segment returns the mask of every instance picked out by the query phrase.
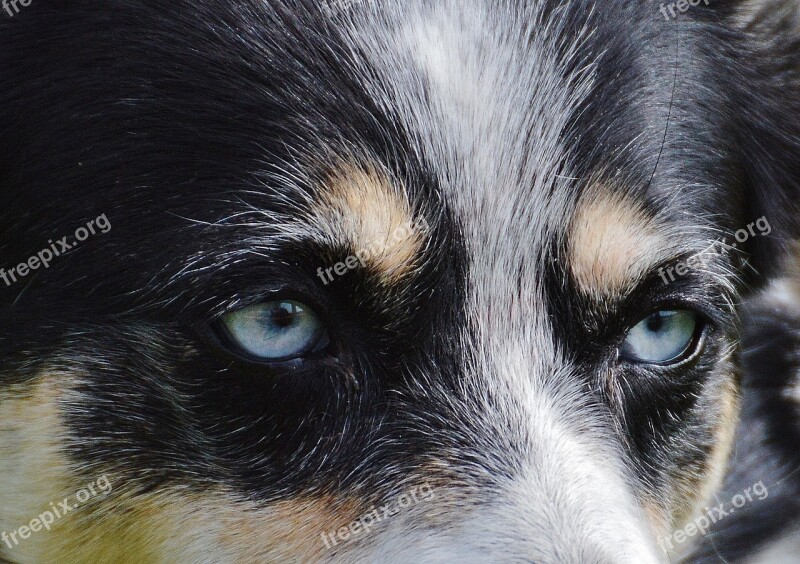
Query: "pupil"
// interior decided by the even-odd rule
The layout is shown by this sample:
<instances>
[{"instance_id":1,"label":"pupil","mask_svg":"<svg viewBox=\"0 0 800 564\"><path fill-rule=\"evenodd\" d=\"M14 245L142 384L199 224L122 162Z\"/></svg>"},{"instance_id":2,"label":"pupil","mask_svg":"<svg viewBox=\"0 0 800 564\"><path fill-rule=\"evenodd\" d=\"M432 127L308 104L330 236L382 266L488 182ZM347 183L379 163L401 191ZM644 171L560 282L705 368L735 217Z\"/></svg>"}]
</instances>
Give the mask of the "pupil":
<instances>
[{"instance_id":1,"label":"pupil","mask_svg":"<svg viewBox=\"0 0 800 564\"><path fill-rule=\"evenodd\" d=\"M273 309L270 313L270 320L272 324L280 328L285 328L291 326L295 318L294 306L291 304L283 303Z\"/></svg>"},{"instance_id":2,"label":"pupil","mask_svg":"<svg viewBox=\"0 0 800 564\"><path fill-rule=\"evenodd\" d=\"M663 328L664 324L664 319L660 313L652 315L647 322L647 327L649 331L654 332L659 332Z\"/></svg>"}]
</instances>

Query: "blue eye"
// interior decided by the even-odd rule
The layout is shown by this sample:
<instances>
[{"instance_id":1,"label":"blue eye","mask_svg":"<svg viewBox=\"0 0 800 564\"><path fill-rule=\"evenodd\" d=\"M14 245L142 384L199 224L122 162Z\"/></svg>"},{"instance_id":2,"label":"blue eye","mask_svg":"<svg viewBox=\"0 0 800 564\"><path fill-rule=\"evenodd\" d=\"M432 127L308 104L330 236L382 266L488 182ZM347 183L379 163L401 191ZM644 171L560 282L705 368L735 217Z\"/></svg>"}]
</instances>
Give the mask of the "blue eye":
<instances>
[{"instance_id":1,"label":"blue eye","mask_svg":"<svg viewBox=\"0 0 800 564\"><path fill-rule=\"evenodd\" d=\"M683 357L689 348L693 344L699 323L698 316L695 312L684 310L674 311L664 310L653 313L630 330L621 348L621 355L631 361L653 364L669 364Z\"/></svg>"},{"instance_id":2,"label":"blue eye","mask_svg":"<svg viewBox=\"0 0 800 564\"><path fill-rule=\"evenodd\" d=\"M311 309L300 302L287 300L269 302L244 308L226 315L222 321L231 340L250 356L269 361L281 361L300 358L311 352L319 351L327 345L328 340L325 326Z\"/></svg>"}]
</instances>

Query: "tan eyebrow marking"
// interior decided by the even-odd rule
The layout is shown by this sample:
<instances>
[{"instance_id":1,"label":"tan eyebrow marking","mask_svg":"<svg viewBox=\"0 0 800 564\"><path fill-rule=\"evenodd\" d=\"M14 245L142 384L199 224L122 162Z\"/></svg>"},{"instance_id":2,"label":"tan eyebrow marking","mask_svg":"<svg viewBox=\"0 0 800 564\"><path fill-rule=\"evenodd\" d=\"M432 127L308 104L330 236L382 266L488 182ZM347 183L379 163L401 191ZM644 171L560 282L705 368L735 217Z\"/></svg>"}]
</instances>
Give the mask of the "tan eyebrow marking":
<instances>
[{"instance_id":1,"label":"tan eyebrow marking","mask_svg":"<svg viewBox=\"0 0 800 564\"><path fill-rule=\"evenodd\" d=\"M420 217L415 218L403 185L375 167L366 168L354 165L347 165L337 169L329 176L320 199L313 207L311 221L322 233L323 238L333 244L345 244L352 248L363 264L376 271L388 282L396 282L416 267L416 260L424 245L424 220Z\"/></svg>"},{"instance_id":2,"label":"tan eyebrow marking","mask_svg":"<svg viewBox=\"0 0 800 564\"><path fill-rule=\"evenodd\" d=\"M594 187L581 198L570 226L568 253L571 272L580 287L587 293L604 296L624 295L649 272L650 268L674 249L674 244L669 241L668 232L636 202L624 195L610 191L601 184Z\"/></svg>"}]
</instances>

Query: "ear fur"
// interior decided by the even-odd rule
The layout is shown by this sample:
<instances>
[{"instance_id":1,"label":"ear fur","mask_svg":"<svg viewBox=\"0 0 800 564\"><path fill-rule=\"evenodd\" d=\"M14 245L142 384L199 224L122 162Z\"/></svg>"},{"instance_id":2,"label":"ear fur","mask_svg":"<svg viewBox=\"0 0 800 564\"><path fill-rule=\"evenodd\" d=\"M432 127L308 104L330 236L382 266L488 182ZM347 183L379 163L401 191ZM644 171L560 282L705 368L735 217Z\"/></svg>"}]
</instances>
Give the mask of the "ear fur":
<instances>
[{"instance_id":1,"label":"ear fur","mask_svg":"<svg viewBox=\"0 0 800 564\"><path fill-rule=\"evenodd\" d=\"M724 58L717 71L727 75L719 79L723 84L727 83L737 145L740 149L739 160L745 176L743 219L748 223L765 215L774 229L770 236L754 238L751 249L753 267L764 276L774 274L790 247L789 243L800 235L800 0L731 0L718 2L714 9L721 15L727 38L732 42L730 52L721 54Z\"/></svg>"}]
</instances>

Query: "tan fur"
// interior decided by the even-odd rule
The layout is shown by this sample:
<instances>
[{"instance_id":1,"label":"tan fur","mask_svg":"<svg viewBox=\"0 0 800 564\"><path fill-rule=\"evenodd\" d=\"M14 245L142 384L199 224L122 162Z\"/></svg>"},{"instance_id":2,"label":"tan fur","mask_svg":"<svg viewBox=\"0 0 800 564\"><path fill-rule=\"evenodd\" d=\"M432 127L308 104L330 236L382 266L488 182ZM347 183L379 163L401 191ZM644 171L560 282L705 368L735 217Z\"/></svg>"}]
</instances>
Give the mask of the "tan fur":
<instances>
[{"instance_id":1,"label":"tan fur","mask_svg":"<svg viewBox=\"0 0 800 564\"><path fill-rule=\"evenodd\" d=\"M361 516L360 505L354 502L339 503L328 497L297 499L264 508L237 499L220 488L204 493L171 488L155 493L136 495L120 493L94 504L91 511L72 518L65 517L60 525L50 533L42 532L26 541L25 552L33 557L19 562L112 562L125 564L191 562L192 564L254 562L321 561L329 554L321 536L347 524Z\"/></svg>"},{"instance_id":2,"label":"tan fur","mask_svg":"<svg viewBox=\"0 0 800 564\"><path fill-rule=\"evenodd\" d=\"M0 548L0 562L4 558L16 563L57 563L112 562L123 564L190 562L194 564L212 563L318 561L331 554L321 537L360 518L367 510L361 501L337 500L327 495L305 496L264 507L242 500L220 487L205 491L190 491L175 487L139 495L135 484L108 473L111 490L108 495L100 494L54 522L50 531L43 530L33 533L11 550L4 543ZM0 490L0 531L13 532L65 498L75 499L75 493L91 481L77 476L60 450L64 443L64 427L59 410L78 379L68 374L52 373L43 375L34 383L8 387L0 396L0 469L3 473L3 486Z\"/></svg>"},{"instance_id":3,"label":"tan fur","mask_svg":"<svg viewBox=\"0 0 800 564\"><path fill-rule=\"evenodd\" d=\"M740 415L741 401L740 393L732 381L728 381L727 386L721 391L720 406L717 429L717 439L708 462L710 470L710 475L701 491L699 499L708 501L712 499L714 493L722 484L728 465L729 458L734 444L735 434Z\"/></svg>"},{"instance_id":4,"label":"tan fur","mask_svg":"<svg viewBox=\"0 0 800 564\"><path fill-rule=\"evenodd\" d=\"M363 251L368 253L365 262L388 282L395 282L415 267L415 259L423 247L424 235L418 227L403 187L385 173L373 168L366 169L352 165L341 167L330 175L321 200L312 212L311 222L324 232L325 238L334 244L347 245L354 254Z\"/></svg>"},{"instance_id":5,"label":"tan fur","mask_svg":"<svg viewBox=\"0 0 800 564\"><path fill-rule=\"evenodd\" d=\"M29 524L31 520L50 508L49 503L59 501L75 492L81 486L71 482L67 461L60 451L63 426L58 407L64 393L64 383L60 376L53 375L30 383L8 386L0 395L0 472L4 478L0 491L0 531L12 532L25 525ZM0 544L0 555L9 557L16 562L42 562L57 561L53 558L48 560L40 549L44 537L55 535L62 523L56 523L51 534L44 531L34 533L9 552L6 544Z\"/></svg>"},{"instance_id":6,"label":"tan fur","mask_svg":"<svg viewBox=\"0 0 800 564\"><path fill-rule=\"evenodd\" d=\"M707 512L707 507L715 505L715 494L721 486L728 467L728 461L733 448L740 411L741 400L739 392L732 379L729 379L720 391L715 432L716 437L712 451L705 463L707 471L702 473L692 472L675 478L676 498L685 500L672 508L673 528L680 529ZM685 543L675 546L675 556L682 556L690 553L695 544L701 540L701 535L691 536ZM732 371L733 367L728 363L727 370Z\"/></svg>"},{"instance_id":7,"label":"tan fur","mask_svg":"<svg viewBox=\"0 0 800 564\"><path fill-rule=\"evenodd\" d=\"M574 278L585 292L601 296L621 296L634 287L670 246L657 222L646 214L637 203L600 186L590 192L581 199L569 231L569 262Z\"/></svg>"},{"instance_id":8,"label":"tan fur","mask_svg":"<svg viewBox=\"0 0 800 564\"><path fill-rule=\"evenodd\" d=\"M642 502L643 512L656 539L665 537L671 533L671 527L670 520L663 507L657 500L647 499Z\"/></svg>"},{"instance_id":9,"label":"tan fur","mask_svg":"<svg viewBox=\"0 0 800 564\"><path fill-rule=\"evenodd\" d=\"M69 531L53 544L54 553L74 555L74 562L100 561L101 556L115 562L138 564L142 562L190 562L194 563L320 561L329 554L320 534L345 526L362 515L357 502L338 502L326 496L294 499L262 508L236 498L221 488L202 493L173 489L162 492L129 498L98 514L95 519Z\"/></svg>"}]
</instances>

